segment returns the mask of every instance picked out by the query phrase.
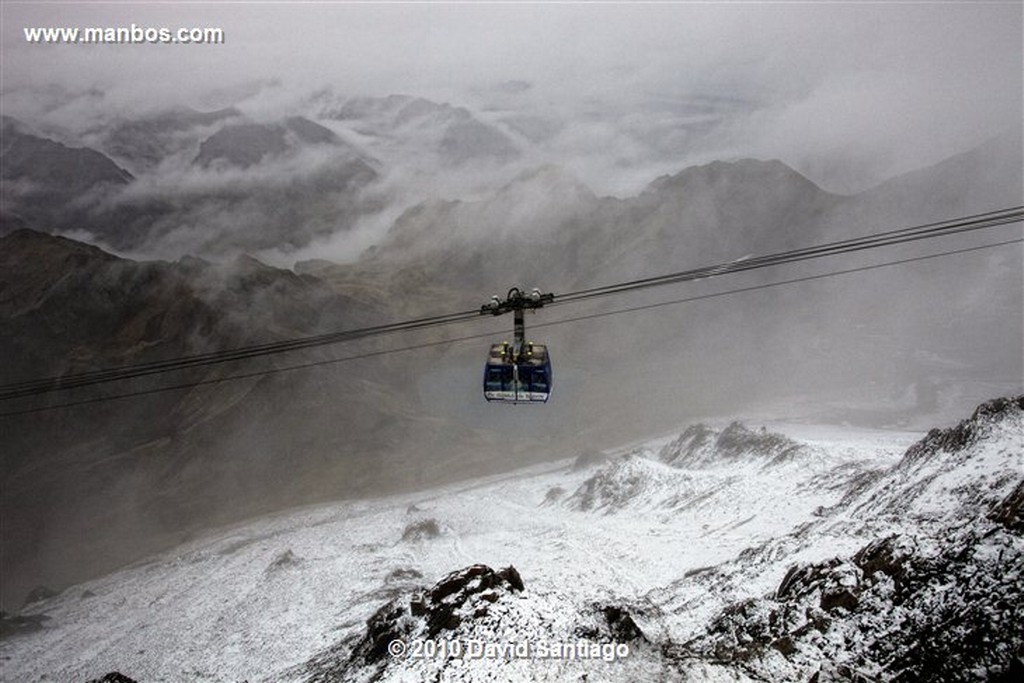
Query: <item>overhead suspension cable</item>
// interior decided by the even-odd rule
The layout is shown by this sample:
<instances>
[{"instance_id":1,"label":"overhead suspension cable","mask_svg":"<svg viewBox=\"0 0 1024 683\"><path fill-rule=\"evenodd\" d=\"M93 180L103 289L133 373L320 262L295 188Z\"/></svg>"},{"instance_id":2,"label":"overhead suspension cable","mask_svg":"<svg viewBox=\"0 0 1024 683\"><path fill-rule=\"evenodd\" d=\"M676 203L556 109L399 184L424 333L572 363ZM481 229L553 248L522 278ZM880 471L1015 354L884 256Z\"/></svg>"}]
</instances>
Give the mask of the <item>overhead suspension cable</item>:
<instances>
[{"instance_id":1,"label":"overhead suspension cable","mask_svg":"<svg viewBox=\"0 0 1024 683\"><path fill-rule=\"evenodd\" d=\"M1013 208L977 214L961 218L883 232L856 238L757 257L743 258L731 262L599 287L591 288L556 296L555 304L563 304L598 297L729 274L835 255L843 254L1000 226L1021 221L1024 216L1024 205Z\"/></svg>"},{"instance_id":2,"label":"overhead suspension cable","mask_svg":"<svg viewBox=\"0 0 1024 683\"><path fill-rule=\"evenodd\" d=\"M493 337L494 331L428 342L403 347L380 350L337 358L319 360L215 378L210 378L129 392L5 412L0 412L0 418L31 414L84 405L149 395L277 374L287 372L366 359L434 347ZM1005 246L1024 243L1024 237L990 243L851 268L703 294L584 315L536 324L534 328L546 328L629 313L783 286L935 259L943 257L980 251Z\"/></svg>"},{"instance_id":3,"label":"overhead suspension cable","mask_svg":"<svg viewBox=\"0 0 1024 683\"><path fill-rule=\"evenodd\" d=\"M220 352L214 352L115 368L22 382L0 387L0 400L4 400L54 391L134 378L172 371L253 358L387 334L423 329L478 318L479 312L474 310L352 330L342 331L313 336L238 348Z\"/></svg>"},{"instance_id":4,"label":"overhead suspension cable","mask_svg":"<svg viewBox=\"0 0 1024 683\"><path fill-rule=\"evenodd\" d=\"M553 305L567 304L600 297L826 257L980 230L1021 221L1024 217L1024 205L1013 208L977 214L961 218L905 228L757 257L746 258L720 264L567 293L556 296ZM242 360L377 336L466 322L479 317L478 309L358 329L330 333L139 364L27 381L0 386L0 401L186 369Z\"/></svg>"}]
</instances>

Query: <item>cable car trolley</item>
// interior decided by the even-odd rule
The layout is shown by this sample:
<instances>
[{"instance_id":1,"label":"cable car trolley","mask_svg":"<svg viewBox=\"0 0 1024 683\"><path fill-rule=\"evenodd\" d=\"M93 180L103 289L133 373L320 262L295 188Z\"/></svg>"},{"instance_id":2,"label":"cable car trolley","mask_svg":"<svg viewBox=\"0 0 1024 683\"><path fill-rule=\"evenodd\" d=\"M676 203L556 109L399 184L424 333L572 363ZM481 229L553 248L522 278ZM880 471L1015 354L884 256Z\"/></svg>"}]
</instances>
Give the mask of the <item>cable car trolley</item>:
<instances>
[{"instance_id":1,"label":"cable car trolley","mask_svg":"<svg viewBox=\"0 0 1024 683\"><path fill-rule=\"evenodd\" d=\"M555 300L552 293L543 294L536 288L529 295L514 286L508 293L504 302L495 294L490 302L481 307L481 315L499 315L510 312L514 313L514 339L512 343L505 341L493 344L490 349L485 367L483 381L484 396L486 400L511 404L528 403L546 403L550 397L553 381L552 368L547 346L526 341L524 315L525 309L537 309Z\"/></svg>"}]
</instances>

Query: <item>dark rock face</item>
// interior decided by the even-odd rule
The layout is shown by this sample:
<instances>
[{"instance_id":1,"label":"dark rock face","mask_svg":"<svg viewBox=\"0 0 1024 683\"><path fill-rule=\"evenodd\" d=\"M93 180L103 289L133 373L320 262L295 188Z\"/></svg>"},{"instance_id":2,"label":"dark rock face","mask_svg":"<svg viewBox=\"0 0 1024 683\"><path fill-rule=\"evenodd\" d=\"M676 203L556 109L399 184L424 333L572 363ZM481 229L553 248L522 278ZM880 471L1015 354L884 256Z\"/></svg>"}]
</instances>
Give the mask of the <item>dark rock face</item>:
<instances>
[{"instance_id":1,"label":"dark rock face","mask_svg":"<svg viewBox=\"0 0 1024 683\"><path fill-rule=\"evenodd\" d=\"M841 608L849 611L856 608L858 600L856 594L857 589L861 581L861 573L858 568L834 559L822 564L798 565L791 568L784 578L776 592L776 597L783 600L802 598L814 592L820 593L819 605L820 609L829 612Z\"/></svg>"},{"instance_id":2,"label":"dark rock face","mask_svg":"<svg viewBox=\"0 0 1024 683\"><path fill-rule=\"evenodd\" d=\"M273 561L267 567L267 572L274 572L298 566L302 564L301 558L297 557L290 548L277 555Z\"/></svg>"},{"instance_id":3,"label":"dark rock face","mask_svg":"<svg viewBox=\"0 0 1024 683\"><path fill-rule=\"evenodd\" d=\"M866 579L871 580L879 573L889 577L893 582L898 592L912 572L913 546L906 544L906 540L894 535L873 542L864 547L853 556L853 561L863 572Z\"/></svg>"},{"instance_id":4,"label":"dark rock face","mask_svg":"<svg viewBox=\"0 0 1024 683\"><path fill-rule=\"evenodd\" d=\"M418 621L425 626L426 637L433 638L443 631L456 629L465 617L478 618L486 614L488 604L498 601L505 593L524 591L524 585L518 571L512 566L496 571L486 565L478 564L449 574L428 590L420 590L409 598L393 600L382 607L368 620L366 634L353 649L350 661L372 665L383 661L387 655L387 646L392 640L405 638L412 632Z\"/></svg>"},{"instance_id":5,"label":"dark rock face","mask_svg":"<svg viewBox=\"0 0 1024 683\"><path fill-rule=\"evenodd\" d=\"M115 671L107 674L101 678L89 681L88 683L138 683L137 681L125 675Z\"/></svg>"},{"instance_id":6,"label":"dark rock face","mask_svg":"<svg viewBox=\"0 0 1024 683\"><path fill-rule=\"evenodd\" d=\"M1006 397L994 399L978 406L971 417L948 429L931 429L925 438L911 446L906 452L904 458L908 462L913 462L943 452L954 453L965 449L983 438L992 424L1002 421L1012 414L1020 414L1024 409L1024 394L1013 398Z\"/></svg>"},{"instance_id":7,"label":"dark rock face","mask_svg":"<svg viewBox=\"0 0 1024 683\"><path fill-rule=\"evenodd\" d=\"M409 524L403 532L401 540L406 542L426 540L432 539L440 537L443 533L440 523L435 519L427 519L421 521Z\"/></svg>"},{"instance_id":8,"label":"dark rock face","mask_svg":"<svg viewBox=\"0 0 1024 683\"><path fill-rule=\"evenodd\" d=\"M548 505L555 504L565 496L566 490L558 485L554 487L550 488L546 494L542 505Z\"/></svg>"},{"instance_id":9,"label":"dark rock face","mask_svg":"<svg viewBox=\"0 0 1024 683\"><path fill-rule=\"evenodd\" d=\"M749 599L726 608L713 621L707 633L681 646L683 653L734 664L771 678L767 661L771 650L782 654L797 672L808 675L841 653L851 672L885 673L887 680L978 681L977 671L987 672L981 679L997 680L1019 665L1019 650L1024 640L1024 610L1019 575L1024 558L1013 539L997 528L988 533L966 532L958 538L944 539L942 550L932 554L920 548L913 539L891 536L866 545L849 560L837 558L825 562L793 567L783 579L773 597ZM817 672L818 680L853 680L839 671Z\"/></svg>"},{"instance_id":10,"label":"dark rock face","mask_svg":"<svg viewBox=\"0 0 1024 683\"><path fill-rule=\"evenodd\" d=\"M1003 526L1010 531L1019 534L1024 533L1024 479L1022 479L1010 494L994 507L988 516L989 519Z\"/></svg>"},{"instance_id":11,"label":"dark rock face","mask_svg":"<svg viewBox=\"0 0 1024 683\"><path fill-rule=\"evenodd\" d=\"M627 608L620 605L610 604L594 603L592 607L597 617L595 626L577 629L577 636L600 642L630 643L638 641L649 642L646 636L634 620Z\"/></svg>"}]
</instances>

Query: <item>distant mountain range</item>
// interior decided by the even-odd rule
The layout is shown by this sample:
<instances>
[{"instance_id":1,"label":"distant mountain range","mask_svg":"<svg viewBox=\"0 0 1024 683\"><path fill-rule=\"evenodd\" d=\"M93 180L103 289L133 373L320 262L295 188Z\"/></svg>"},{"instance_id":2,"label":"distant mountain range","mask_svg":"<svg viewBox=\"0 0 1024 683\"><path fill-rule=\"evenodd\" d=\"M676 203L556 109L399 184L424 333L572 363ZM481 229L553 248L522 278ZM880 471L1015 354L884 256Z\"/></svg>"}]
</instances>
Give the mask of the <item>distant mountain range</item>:
<instances>
[{"instance_id":1,"label":"distant mountain range","mask_svg":"<svg viewBox=\"0 0 1024 683\"><path fill-rule=\"evenodd\" d=\"M320 117L342 123L354 132L366 137L386 141L384 147L407 154L406 149L415 148L423 157L419 163L429 160L446 167L455 167L475 162L505 163L517 159L522 153L509 135L500 129L477 118L466 108L406 95L393 95L385 97L345 97L326 90L312 95L309 102Z\"/></svg>"},{"instance_id":2,"label":"distant mountain range","mask_svg":"<svg viewBox=\"0 0 1024 683\"><path fill-rule=\"evenodd\" d=\"M412 98L341 99L324 95L312 119L295 114L259 122L231 109L204 114L180 109L89 133L95 149L57 141L5 118L0 286L0 356L5 362L4 383L151 361L476 307L515 284L559 293L1020 204L1019 140L1003 139L849 198L828 193L778 160L721 161L687 168L655 180L632 198L601 197L556 164L519 168L523 141L463 109ZM616 309L695 297L873 262L867 258L720 279L582 306L546 309L528 317L528 335L550 342L557 380L551 403L532 413L496 411L478 396L484 339L344 362L339 359L482 333L508 337L510 321L485 319L478 325L374 340L246 363L1 405L4 412L201 381L199 386L3 419L4 601L14 600L37 583L63 585L169 545L204 526L320 499L413 488L651 435L690 416L761 409L887 425L947 414L981 397L1012 391L1022 374L1020 248L1008 247L939 261L609 317ZM415 200L394 187L397 160L415 151L414 163L471 173L491 163L511 171L504 182L470 197ZM374 246L351 264L312 259L284 270L247 255L267 249L282 254L355 229L369 216L385 216L396 214ZM303 363L323 365L217 383L223 377ZM117 257L115 250L157 251L165 260ZM994 235L1020 235L1013 226Z\"/></svg>"},{"instance_id":3,"label":"distant mountain range","mask_svg":"<svg viewBox=\"0 0 1024 683\"><path fill-rule=\"evenodd\" d=\"M205 112L183 107L148 113L135 118L115 117L106 124L72 132L42 133L11 117L4 117L5 144L1 157L4 204L0 209L4 232L22 227L84 236L115 249L177 257L189 253L215 257L274 248L294 249L329 235L351 229L361 217L375 215L390 201L391 186L379 186L384 174L436 175L438 169L457 174L481 162L497 169L518 161L522 151L506 133L462 108L414 97L348 98L323 90L303 105L317 120L296 113L273 120L254 120L234 107Z\"/></svg>"},{"instance_id":4,"label":"distant mountain range","mask_svg":"<svg viewBox=\"0 0 1024 683\"><path fill-rule=\"evenodd\" d=\"M25 125L5 117L5 148L1 157L5 203L2 209L4 231L21 227L82 235L119 250L165 250L172 243L194 252L218 255L307 243L315 236L349 229L358 215L379 209L379 200L361 195L378 177L377 163L328 129L298 115L273 123L251 123L232 110L202 114L185 110L165 113L141 121L119 122L99 139L112 155L139 172L138 178L122 169L109 155L86 147L71 147L30 132Z\"/></svg>"}]
</instances>

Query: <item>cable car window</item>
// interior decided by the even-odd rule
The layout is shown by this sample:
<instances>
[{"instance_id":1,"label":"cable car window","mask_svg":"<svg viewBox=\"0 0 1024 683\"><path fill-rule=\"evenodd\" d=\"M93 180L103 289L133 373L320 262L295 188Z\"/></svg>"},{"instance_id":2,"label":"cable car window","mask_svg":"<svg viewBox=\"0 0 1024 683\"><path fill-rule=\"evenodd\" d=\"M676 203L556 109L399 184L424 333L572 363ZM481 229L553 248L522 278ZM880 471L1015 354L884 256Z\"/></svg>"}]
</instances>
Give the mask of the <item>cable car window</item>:
<instances>
[{"instance_id":1,"label":"cable car window","mask_svg":"<svg viewBox=\"0 0 1024 683\"><path fill-rule=\"evenodd\" d=\"M505 374L511 375L511 373L506 373L507 368L498 366L496 367L489 367L487 371L486 382L486 389L492 391L501 391L505 380Z\"/></svg>"}]
</instances>

